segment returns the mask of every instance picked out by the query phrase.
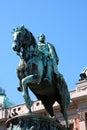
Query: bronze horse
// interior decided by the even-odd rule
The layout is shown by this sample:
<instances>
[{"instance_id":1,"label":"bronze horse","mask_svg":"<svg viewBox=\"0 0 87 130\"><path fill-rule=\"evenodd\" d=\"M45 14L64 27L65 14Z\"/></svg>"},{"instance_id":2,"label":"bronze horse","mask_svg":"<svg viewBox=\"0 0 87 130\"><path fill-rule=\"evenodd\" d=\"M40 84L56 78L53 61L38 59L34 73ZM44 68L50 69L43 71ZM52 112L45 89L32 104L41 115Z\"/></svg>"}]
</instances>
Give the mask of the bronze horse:
<instances>
[{"instance_id":1,"label":"bronze horse","mask_svg":"<svg viewBox=\"0 0 87 130\"><path fill-rule=\"evenodd\" d=\"M70 102L70 97L67 85L63 77L64 76L57 77L52 71L52 82L50 83L43 80L43 78L45 74L45 69L43 65L42 59L42 55L39 51L37 45L38 47L38 45L34 37L31 32L27 30L24 26L20 26L22 27L18 27L13 30L13 43L12 47L14 51L16 51L19 56L20 56L20 60L19 64L17 68L17 77L18 75L21 90L26 103L26 105L30 111L31 106L31 102L28 91L28 87L34 93L39 100L41 100L46 110L47 110L51 117L55 116L54 115L53 109L53 105L55 102L56 100L59 104L61 109L61 113L62 113L64 118L66 122L66 126L68 127L67 109Z\"/></svg>"}]
</instances>

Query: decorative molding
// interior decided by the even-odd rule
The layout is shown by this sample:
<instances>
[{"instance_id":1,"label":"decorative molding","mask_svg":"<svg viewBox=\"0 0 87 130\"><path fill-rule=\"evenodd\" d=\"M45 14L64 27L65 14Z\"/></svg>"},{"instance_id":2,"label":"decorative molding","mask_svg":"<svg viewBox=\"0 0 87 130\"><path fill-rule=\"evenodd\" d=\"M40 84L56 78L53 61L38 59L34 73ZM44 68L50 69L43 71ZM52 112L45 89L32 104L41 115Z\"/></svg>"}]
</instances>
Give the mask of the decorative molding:
<instances>
[{"instance_id":1,"label":"decorative molding","mask_svg":"<svg viewBox=\"0 0 87 130\"><path fill-rule=\"evenodd\" d=\"M79 112L78 115L79 120L81 121L85 121L85 113L83 112Z\"/></svg>"}]
</instances>

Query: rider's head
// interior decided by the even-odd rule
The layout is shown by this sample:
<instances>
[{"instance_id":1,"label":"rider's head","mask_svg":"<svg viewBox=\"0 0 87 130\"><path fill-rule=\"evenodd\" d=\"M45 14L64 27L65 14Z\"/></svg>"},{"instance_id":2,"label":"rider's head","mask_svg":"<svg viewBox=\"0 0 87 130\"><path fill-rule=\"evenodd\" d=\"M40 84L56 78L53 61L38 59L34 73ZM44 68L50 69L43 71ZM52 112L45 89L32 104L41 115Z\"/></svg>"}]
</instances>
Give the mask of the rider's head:
<instances>
[{"instance_id":1,"label":"rider's head","mask_svg":"<svg viewBox=\"0 0 87 130\"><path fill-rule=\"evenodd\" d=\"M38 35L38 39L40 43L44 43L45 41L45 35L41 33Z\"/></svg>"}]
</instances>

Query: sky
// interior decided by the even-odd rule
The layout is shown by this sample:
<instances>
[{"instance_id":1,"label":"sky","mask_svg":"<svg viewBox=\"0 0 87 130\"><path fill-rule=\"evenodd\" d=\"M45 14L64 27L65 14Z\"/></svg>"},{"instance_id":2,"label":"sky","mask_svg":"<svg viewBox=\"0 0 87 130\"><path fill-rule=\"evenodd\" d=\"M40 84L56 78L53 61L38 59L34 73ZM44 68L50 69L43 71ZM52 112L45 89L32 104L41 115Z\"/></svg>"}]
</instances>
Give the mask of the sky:
<instances>
[{"instance_id":1,"label":"sky","mask_svg":"<svg viewBox=\"0 0 87 130\"><path fill-rule=\"evenodd\" d=\"M1 86L5 90L7 95L11 100L17 104L21 103L25 103L21 93L17 91L18 83L18 79L16 73L16 68L19 62L19 58L16 54L12 49L13 38L12 35L13 28L17 27L22 25L20 24L24 24L27 29L32 32L37 41L37 39L38 33L44 33L46 37L46 42L49 42L53 44L55 48L58 55L59 59L58 69L60 73L62 73L67 83L69 91L70 91L76 88L76 84L80 78L79 75L84 67L87 66L87 0L16 0L14 1L10 0L6 1L7 0L1 0L0 3L0 88ZM33 95L33 93L29 91L30 96L33 101L37 98Z\"/></svg>"}]
</instances>

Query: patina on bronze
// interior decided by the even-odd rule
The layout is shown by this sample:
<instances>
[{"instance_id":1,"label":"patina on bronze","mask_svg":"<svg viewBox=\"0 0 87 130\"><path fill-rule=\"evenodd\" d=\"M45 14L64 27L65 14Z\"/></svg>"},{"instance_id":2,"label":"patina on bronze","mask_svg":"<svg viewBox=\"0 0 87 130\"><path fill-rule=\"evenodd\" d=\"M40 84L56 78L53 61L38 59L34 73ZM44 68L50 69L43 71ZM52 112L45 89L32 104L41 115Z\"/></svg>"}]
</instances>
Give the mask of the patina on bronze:
<instances>
[{"instance_id":1,"label":"patina on bronze","mask_svg":"<svg viewBox=\"0 0 87 130\"><path fill-rule=\"evenodd\" d=\"M13 31L13 42L12 46L13 50L17 53L18 56L20 56L20 61L17 68L17 77L18 75L19 83L18 90L21 91L25 101L26 105L29 110L30 114L31 112L31 108L32 102L29 95L28 90L29 92L28 87L34 93L39 100L41 100L45 108L48 112L51 117L54 117L53 106L56 100L59 104L61 109L61 113L62 113L64 118L66 122L66 127L68 127L68 124L67 109L70 102L70 97L67 85L64 79L62 74L57 70L57 67L59 59L55 50L54 46L50 43L46 43L45 40L45 35L40 33L38 37L39 43L37 44L36 40L31 32L22 25L22 26L14 28Z\"/></svg>"}]
</instances>

